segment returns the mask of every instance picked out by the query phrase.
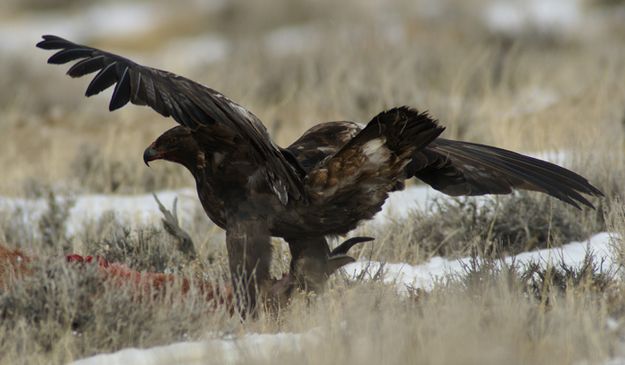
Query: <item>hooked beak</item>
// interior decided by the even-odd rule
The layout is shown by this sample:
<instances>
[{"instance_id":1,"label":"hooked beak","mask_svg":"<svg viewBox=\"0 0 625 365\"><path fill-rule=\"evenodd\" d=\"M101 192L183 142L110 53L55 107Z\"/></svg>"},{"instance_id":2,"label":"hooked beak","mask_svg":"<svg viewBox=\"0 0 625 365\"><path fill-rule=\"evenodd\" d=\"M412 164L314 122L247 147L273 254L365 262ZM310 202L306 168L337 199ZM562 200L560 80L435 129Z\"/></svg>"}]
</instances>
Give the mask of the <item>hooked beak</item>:
<instances>
[{"instance_id":1,"label":"hooked beak","mask_svg":"<svg viewBox=\"0 0 625 365\"><path fill-rule=\"evenodd\" d=\"M143 156L144 163L149 167L149 162L157 159L161 158L161 154L159 152L154 146L154 143L147 148L145 150Z\"/></svg>"}]
</instances>

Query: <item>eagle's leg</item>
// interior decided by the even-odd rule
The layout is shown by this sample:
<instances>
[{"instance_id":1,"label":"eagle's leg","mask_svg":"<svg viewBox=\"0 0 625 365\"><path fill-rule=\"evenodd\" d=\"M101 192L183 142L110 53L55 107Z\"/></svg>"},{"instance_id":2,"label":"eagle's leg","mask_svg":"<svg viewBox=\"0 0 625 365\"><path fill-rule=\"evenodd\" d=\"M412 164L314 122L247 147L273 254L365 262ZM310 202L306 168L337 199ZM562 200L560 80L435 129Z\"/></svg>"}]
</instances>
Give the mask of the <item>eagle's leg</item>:
<instances>
[{"instance_id":1,"label":"eagle's leg","mask_svg":"<svg viewBox=\"0 0 625 365\"><path fill-rule=\"evenodd\" d=\"M315 237L304 237L286 238L292 256L289 275L300 289L308 291L318 291L322 289L330 275L346 264L356 261L351 257L346 254L352 246L358 243L374 240L369 237L356 237L348 239L340 245L335 250L330 251L326 238L322 236Z\"/></svg>"},{"instance_id":2,"label":"eagle's leg","mask_svg":"<svg viewBox=\"0 0 625 365\"><path fill-rule=\"evenodd\" d=\"M329 257L330 251L326 238L322 236L316 237L297 237L284 239L288 242L291 255L290 271L289 274L299 288L303 290L316 290L322 287L326 280L325 275Z\"/></svg>"},{"instance_id":3,"label":"eagle's leg","mask_svg":"<svg viewBox=\"0 0 625 365\"><path fill-rule=\"evenodd\" d=\"M229 219L226 231L226 242L233 288L237 299L238 309L243 316L255 313L258 308L259 296L270 284L270 265L272 254L272 248L266 222L258 219L248 218L250 219Z\"/></svg>"}]
</instances>

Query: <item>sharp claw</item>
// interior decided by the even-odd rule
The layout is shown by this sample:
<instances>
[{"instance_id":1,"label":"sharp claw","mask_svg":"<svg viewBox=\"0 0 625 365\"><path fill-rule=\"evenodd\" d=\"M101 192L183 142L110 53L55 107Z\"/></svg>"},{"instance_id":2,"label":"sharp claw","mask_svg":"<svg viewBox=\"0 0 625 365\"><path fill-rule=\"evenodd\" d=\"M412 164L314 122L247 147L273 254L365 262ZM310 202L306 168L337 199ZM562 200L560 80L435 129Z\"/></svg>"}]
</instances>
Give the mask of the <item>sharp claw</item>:
<instances>
[{"instance_id":1,"label":"sharp claw","mask_svg":"<svg viewBox=\"0 0 625 365\"><path fill-rule=\"evenodd\" d=\"M335 272L342 267L346 265L356 261L353 257L346 255L342 254L338 254L338 255L331 256L328 260L327 275L329 275Z\"/></svg>"},{"instance_id":2,"label":"sharp claw","mask_svg":"<svg viewBox=\"0 0 625 365\"><path fill-rule=\"evenodd\" d=\"M368 237L365 236L361 237L353 237L346 240L338 246L331 252L330 256L343 255L347 254L348 251L355 245L359 243L371 241L375 240L374 239L373 237Z\"/></svg>"}]
</instances>

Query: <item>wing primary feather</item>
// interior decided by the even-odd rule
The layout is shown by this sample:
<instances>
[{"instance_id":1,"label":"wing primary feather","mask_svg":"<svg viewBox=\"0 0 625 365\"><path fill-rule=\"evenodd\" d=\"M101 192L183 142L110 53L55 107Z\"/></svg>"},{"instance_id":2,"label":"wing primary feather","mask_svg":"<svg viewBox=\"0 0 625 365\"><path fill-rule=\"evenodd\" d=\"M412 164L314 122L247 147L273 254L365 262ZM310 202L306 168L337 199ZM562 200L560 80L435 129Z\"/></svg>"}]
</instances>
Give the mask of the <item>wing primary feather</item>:
<instances>
[{"instance_id":1,"label":"wing primary feather","mask_svg":"<svg viewBox=\"0 0 625 365\"><path fill-rule=\"evenodd\" d=\"M131 94L130 86L129 67L126 67L123 72L114 90L109 106L109 110L112 111L120 108L127 104L130 100L130 92Z\"/></svg>"},{"instance_id":2,"label":"wing primary feather","mask_svg":"<svg viewBox=\"0 0 625 365\"><path fill-rule=\"evenodd\" d=\"M476 165L486 166L491 169L511 178L520 179L533 187L525 187L534 190L540 190L578 208L577 202L593 208L591 202L579 193L584 193L596 195L597 189L591 185L582 177L570 171L544 161L535 159L493 147L453 141L441 140L442 153L448 153L452 159L456 156L460 159Z\"/></svg>"},{"instance_id":3,"label":"wing primary feather","mask_svg":"<svg viewBox=\"0 0 625 365\"><path fill-rule=\"evenodd\" d=\"M152 103L151 105L153 109L162 115L166 117L168 117L171 115L167 108L165 103L161 94L157 89L153 87L155 85L152 85L153 89L152 87L153 94L151 97L153 98ZM147 96L150 97L150 95Z\"/></svg>"},{"instance_id":4,"label":"wing primary feather","mask_svg":"<svg viewBox=\"0 0 625 365\"><path fill-rule=\"evenodd\" d=\"M512 174L517 173L522 173L526 176L531 176L528 181L538 186L545 187L549 186L555 191L560 191L570 195L577 200L587 205L591 205L579 192L595 195L601 192L588 183L586 179L570 171L550 163L511 152L503 150L495 150L496 154L493 156L480 150L475 152L480 153L485 160L492 161L495 165L499 165L505 171Z\"/></svg>"},{"instance_id":5,"label":"wing primary feather","mask_svg":"<svg viewBox=\"0 0 625 365\"><path fill-rule=\"evenodd\" d=\"M524 168L521 166L511 166L502 161L498 163L496 160L491 159L487 159L482 156L482 159L475 159L468 155L463 155L467 159L472 160L476 163L481 163L485 165L489 165L492 169L499 171L507 175L515 175L545 192L578 208L580 207L570 198L573 198L591 206L593 206L589 202L573 189L565 185L561 185L558 181L547 175L541 175L534 171Z\"/></svg>"},{"instance_id":6,"label":"wing primary feather","mask_svg":"<svg viewBox=\"0 0 625 365\"><path fill-rule=\"evenodd\" d=\"M584 193L603 197L603 193L598 189L590 184L588 180L572 171L566 169L552 163L499 148L466 142L442 140L441 138L440 143L447 148L451 148L458 151L464 155L469 154L475 154L484 159L510 166L506 169L513 173L519 169L528 170L533 170L537 169L550 176L558 180L568 183L574 189Z\"/></svg>"},{"instance_id":7,"label":"wing primary feather","mask_svg":"<svg viewBox=\"0 0 625 365\"><path fill-rule=\"evenodd\" d=\"M87 88L85 95L88 97L95 95L108 88L114 84L118 81L116 68L116 64L115 62L108 65L98 73L90 83Z\"/></svg>"},{"instance_id":8,"label":"wing primary feather","mask_svg":"<svg viewBox=\"0 0 625 365\"><path fill-rule=\"evenodd\" d=\"M131 96L131 100L134 104L139 105L146 105L145 97L142 97L142 93L144 88L144 82L142 81L142 77L141 72L137 71L130 74L131 78L131 90L134 92Z\"/></svg>"},{"instance_id":9,"label":"wing primary feather","mask_svg":"<svg viewBox=\"0 0 625 365\"><path fill-rule=\"evenodd\" d=\"M41 49L52 50L71 47L76 46L75 44L57 36L47 35L43 36L44 40L39 42L36 46Z\"/></svg>"},{"instance_id":10,"label":"wing primary feather","mask_svg":"<svg viewBox=\"0 0 625 365\"><path fill-rule=\"evenodd\" d=\"M195 123L200 124L201 124L207 120L206 116L204 114L201 110L196 104L195 102L191 101L190 100L191 105L187 108L187 110L192 117Z\"/></svg>"},{"instance_id":11,"label":"wing primary feather","mask_svg":"<svg viewBox=\"0 0 625 365\"><path fill-rule=\"evenodd\" d=\"M179 120L182 125L189 127L188 119L178 104L175 99L170 99L169 102L170 107L172 116L174 119Z\"/></svg>"},{"instance_id":12,"label":"wing primary feather","mask_svg":"<svg viewBox=\"0 0 625 365\"><path fill-rule=\"evenodd\" d=\"M86 48L68 48L60 51L56 53L49 58L47 62L50 64L63 64L77 59L89 57L93 54L93 50Z\"/></svg>"},{"instance_id":13,"label":"wing primary feather","mask_svg":"<svg viewBox=\"0 0 625 365\"><path fill-rule=\"evenodd\" d=\"M74 78L89 74L99 70L105 67L105 57L102 55L100 55L95 57L82 60L72 66L67 72L68 75Z\"/></svg>"},{"instance_id":14,"label":"wing primary feather","mask_svg":"<svg viewBox=\"0 0 625 365\"><path fill-rule=\"evenodd\" d=\"M582 177L568 170L556 165L541 160L518 154L513 152L495 148L491 148L467 144L467 147L475 153L481 155L483 158L495 161L499 160L506 165L512 170L522 168L525 170L536 169L541 171L545 174L562 179L569 183L572 187L578 190L590 193L596 193L597 189L593 187Z\"/></svg>"},{"instance_id":15,"label":"wing primary feather","mask_svg":"<svg viewBox=\"0 0 625 365\"><path fill-rule=\"evenodd\" d=\"M43 35L42 38L47 41L62 41L68 44L74 44L66 39L55 35Z\"/></svg>"},{"instance_id":16,"label":"wing primary feather","mask_svg":"<svg viewBox=\"0 0 625 365\"><path fill-rule=\"evenodd\" d=\"M184 121L184 125L192 129L197 128L197 124L193 119L192 115L188 112L193 108L189 108L188 105L180 105L178 101L174 99L172 104L173 104L175 108L181 119L182 120Z\"/></svg>"}]
</instances>

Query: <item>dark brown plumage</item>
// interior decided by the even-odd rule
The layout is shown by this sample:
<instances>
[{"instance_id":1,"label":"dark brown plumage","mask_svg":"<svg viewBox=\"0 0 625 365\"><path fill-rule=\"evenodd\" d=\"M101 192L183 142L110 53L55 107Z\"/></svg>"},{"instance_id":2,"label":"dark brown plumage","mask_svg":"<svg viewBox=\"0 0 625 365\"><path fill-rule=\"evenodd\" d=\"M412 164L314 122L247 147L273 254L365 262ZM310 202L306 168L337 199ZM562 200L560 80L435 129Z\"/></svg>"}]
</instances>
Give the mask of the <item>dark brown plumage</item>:
<instances>
[{"instance_id":1,"label":"dark brown plumage","mask_svg":"<svg viewBox=\"0 0 625 365\"><path fill-rule=\"evenodd\" d=\"M73 43L55 36L44 36L38 48L60 50L49 59L49 63L60 64L78 60L67 73L74 78L98 71L86 90L88 97L115 85L109 108L114 110L130 102L140 105L148 105L163 116L170 116L180 124L161 135L144 153L145 162L163 159L183 164L195 177L199 197L208 216L225 231L231 271L240 301L247 309L255 307L256 287L263 289L269 284L270 236L284 237L289 244L294 258L290 269L296 281L308 286L315 281L320 281L341 265L350 261L343 252L332 253L324 236L346 234L364 220L372 218L381 208L389 192L403 188L404 180L413 176L450 195L507 194L514 188L542 191L575 206L592 204L582 194L600 196L601 192L577 174L553 164L494 147L437 138L444 129L428 115L406 107L395 108L378 114L363 128L353 122L329 122L313 127L286 149L276 146L257 117L216 91L182 77L163 71L139 65L123 57Z\"/></svg>"}]
</instances>

